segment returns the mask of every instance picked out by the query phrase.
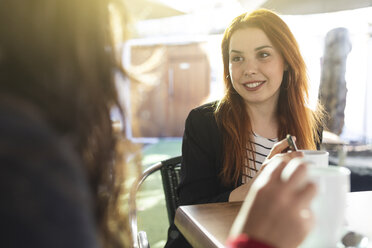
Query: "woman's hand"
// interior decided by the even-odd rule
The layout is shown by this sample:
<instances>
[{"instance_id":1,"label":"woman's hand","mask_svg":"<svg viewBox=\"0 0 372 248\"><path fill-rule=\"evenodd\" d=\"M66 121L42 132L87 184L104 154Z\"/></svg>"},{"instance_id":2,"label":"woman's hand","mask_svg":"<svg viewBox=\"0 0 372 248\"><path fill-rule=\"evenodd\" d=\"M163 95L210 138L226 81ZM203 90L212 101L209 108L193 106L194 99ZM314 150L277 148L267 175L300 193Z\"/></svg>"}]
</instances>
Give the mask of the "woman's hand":
<instances>
[{"instance_id":1,"label":"woman's hand","mask_svg":"<svg viewBox=\"0 0 372 248\"><path fill-rule=\"evenodd\" d=\"M246 183L234 189L230 194L228 201L230 202L239 201L243 201L246 197L249 190L251 186L254 181L254 177L253 179Z\"/></svg>"},{"instance_id":2,"label":"woman's hand","mask_svg":"<svg viewBox=\"0 0 372 248\"><path fill-rule=\"evenodd\" d=\"M268 166L272 167L261 174L253 184L241 209L233 225L231 235L234 236L241 233L245 233L251 237L257 240L279 248L284 247L288 248L297 247L304 239L310 230L313 224L313 218L312 213L309 209L310 203L316 192L315 185L311 183L303 184L306 179L306 165L300 164L288 180L284 181L281 177L282 172L288 161L289 153L284 156L270 161ZM295 160L299 164L301 160Z\"/></svg>"},{"instance_id":3,"label":"woman's hand","mask_svg":"<svg viewBox=\"0 0 372 248\"><path fill-rule=\"evenodd\" d=\"M269 154L262 165L261 166L255 177L247 183L244 184L236 188L231 192L228 200L229 202L238 201L243 201L245 198L252 184L259 175L270 161L275 158L280 158L284 161L287 162L292 159L296 157L302 157L304 153L300 152L293 152L281 153L289 147L289 145L287 141L287 139L283 139L275 144L272 148ZM295 140L295 137L292 138Z\"/></svg>"},{"instance_id":4,"label":"woman's hand","mask_svg":"<svg viewBox=\"0 0 372 248\"><path fill-rule=\"evenodd\" d=\"M278 155L283 154L283 150L284 151L290 147L290 146L286 138L282 140L276 143L275 143L266 159L268 160L272 159L275 155ZM294 136L292 136L293 141L296 141L296 137Z\"/></svg>"},{"instance_id":5,"label":"woman's hand","mask_svg":"<svg viewBox=\"0 0 372 248\"><path fill-rule=\"evenodd\" d=\"M283 153L289 146L287 139L284 139L274 144L269 154L266 158L256 176L257 177L266 166L269 162L275 158L280 158L285 162L287 163L292 159L296 157L303 157L303 153L298 151L291 151L284 153ZM292 135L293 140L296 141L296 137Z\"/></svg>"}]
</instances>

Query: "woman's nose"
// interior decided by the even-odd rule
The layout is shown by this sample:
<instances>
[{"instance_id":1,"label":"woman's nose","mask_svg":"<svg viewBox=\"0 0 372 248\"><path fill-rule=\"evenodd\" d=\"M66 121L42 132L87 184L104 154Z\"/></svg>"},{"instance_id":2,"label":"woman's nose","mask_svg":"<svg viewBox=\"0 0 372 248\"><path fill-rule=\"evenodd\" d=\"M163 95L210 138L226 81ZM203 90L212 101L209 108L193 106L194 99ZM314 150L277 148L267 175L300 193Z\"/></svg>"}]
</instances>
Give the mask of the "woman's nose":
<instances>
[{"instance_id":1,"label":"woman's nose","mask_svg":"<svg viewBox=\"0 0 372 248\"><path fill-rule=\"evenodd\" d=\"M245 61L244 70L244 76L249 76L253 75L257 73L257 66L255 62L253 61L247 60Z\"/></svg>"}]
</instances>

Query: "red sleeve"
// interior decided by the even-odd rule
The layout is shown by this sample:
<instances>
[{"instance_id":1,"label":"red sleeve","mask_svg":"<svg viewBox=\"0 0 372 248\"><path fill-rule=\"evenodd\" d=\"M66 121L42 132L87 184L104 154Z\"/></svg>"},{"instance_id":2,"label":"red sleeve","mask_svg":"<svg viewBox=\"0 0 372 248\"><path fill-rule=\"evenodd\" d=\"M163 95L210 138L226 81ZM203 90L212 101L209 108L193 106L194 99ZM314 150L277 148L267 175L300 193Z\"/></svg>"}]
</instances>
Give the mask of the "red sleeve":
<instances>
[{"instance_id":1,"label":"red sleeve","mask_svg":"<svg viewBox=\"0 0 372 248\"><path fill-rule=\"evenodd\" d=\"M240 234L239 236L233 239L228 239L226 246L226 248L274 248L273 246L269 245L266 244L262 242L249 237L245 234Z\"/></svg>"}]
</instances>

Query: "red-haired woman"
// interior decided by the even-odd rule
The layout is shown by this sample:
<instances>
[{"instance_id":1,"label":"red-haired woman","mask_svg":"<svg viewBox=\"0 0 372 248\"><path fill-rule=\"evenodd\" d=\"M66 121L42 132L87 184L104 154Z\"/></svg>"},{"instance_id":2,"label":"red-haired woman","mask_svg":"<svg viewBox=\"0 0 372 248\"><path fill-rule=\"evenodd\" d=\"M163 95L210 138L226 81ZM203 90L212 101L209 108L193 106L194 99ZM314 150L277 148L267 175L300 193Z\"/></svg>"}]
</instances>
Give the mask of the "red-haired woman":
<instances>
[{"instance_id":1,"label":"red-haired woman","mask_svg":"<svg viewBox=\"0 0 372 248\"><path fill-rule=\"evenodd\" d=\"M320 108L315 112L308 107L308 83L305 64L294 36L284 21L276 14L268 10L262 9L243 14L235 18L225 31L222 42L222 51L226 91L225 95L220 101L204 105L192 110L186 121L182 150L183 160L179 190L180 204L185 205L215 202L234 201L243 201L254 178L266 160L284 151L288 146L284 139L287 133L293 135L297 138L297 145L299 149L318 149L321 142L322 114ZM176 236L172 227L169 234ZM168 243L172 243L171 238Z\"/></svg>"}]
</instances>

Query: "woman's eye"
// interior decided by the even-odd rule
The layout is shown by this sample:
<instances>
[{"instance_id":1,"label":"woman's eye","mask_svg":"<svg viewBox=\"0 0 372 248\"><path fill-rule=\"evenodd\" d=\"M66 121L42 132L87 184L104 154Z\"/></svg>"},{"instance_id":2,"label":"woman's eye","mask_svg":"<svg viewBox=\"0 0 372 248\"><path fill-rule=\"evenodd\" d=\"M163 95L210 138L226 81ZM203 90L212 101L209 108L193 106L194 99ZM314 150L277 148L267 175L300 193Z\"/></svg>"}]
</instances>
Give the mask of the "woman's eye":
<instances>
[{"instance_id":1,"label":"woman's eye","mask_svg":"<svg viewBox=\"0 0 372 248\"><path fill-rule=\"evenodd\" d=\"M269 56L270 56L270 54L266 52L261 52L258 54L259 58L265 58Z\"/></svg>"},{"instance_id":2,"label":"woman's eye","mask_svg":"<svg viewBox=\"0 0 372 248\"><path fill-rule=\"evenodd\" d=\"M236 57L232 57L231 61L234 62L239 62L243 60L243 58L239 56L234 56Z\"/></svg>"}]
</instances>

